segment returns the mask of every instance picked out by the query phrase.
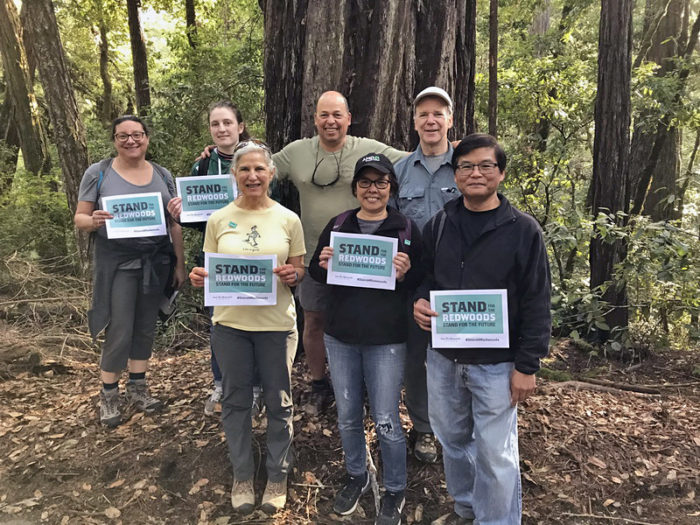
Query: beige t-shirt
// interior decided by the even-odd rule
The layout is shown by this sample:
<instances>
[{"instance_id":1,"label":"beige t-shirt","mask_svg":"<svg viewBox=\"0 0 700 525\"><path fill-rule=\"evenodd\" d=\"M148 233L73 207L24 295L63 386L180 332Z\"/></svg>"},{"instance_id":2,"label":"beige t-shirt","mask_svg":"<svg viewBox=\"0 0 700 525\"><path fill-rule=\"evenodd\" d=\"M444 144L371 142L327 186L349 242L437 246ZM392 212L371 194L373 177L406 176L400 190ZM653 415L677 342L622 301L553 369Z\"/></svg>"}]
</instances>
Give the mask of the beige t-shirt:
<instances>
[{"instance_id":1,"label":"beige t-shirt","mask_svg":"<svg viewBox=\"0 0 700 525\"><path fill-rule=\"evenodd\" d=\"M278 203L264 210L245 210L233 202L211 215L207 224L204 245L204 252L238 255L277 255L278 266L284 264L288 258L305 254L304 236L300 220L297 215ZM294 300L290 288L279 280L277 286L277 303L273 305L249 306L218 306L214 308L213 323L250 331L283 331L293 329L296 325L296 313Z\"/></svg>"},{"instance_id":2,"label":"beige t-shirt","mask_svg":"<svg viewBox=\"0 0 700 525\"><path fill-rule=\"evenodd\" d=\"M289 144L272 157L277 169L277 174L280 179L289 178L299 191L302 223L304 228L305 244L308 250L304 260L307 267L313 254L321 232L331 218L348 209L356 208L359 204L351 192L351 186L355 165L360 158L371 153L383 153L394 163L408 154L395 149L375 140L361 137L347 136L343 149L334 153L327 152L320 145L318 136L315 137L297 140ZM332 182L338 177L338 181L325 187L319 187Z\"/></svg>"}]
</instances>

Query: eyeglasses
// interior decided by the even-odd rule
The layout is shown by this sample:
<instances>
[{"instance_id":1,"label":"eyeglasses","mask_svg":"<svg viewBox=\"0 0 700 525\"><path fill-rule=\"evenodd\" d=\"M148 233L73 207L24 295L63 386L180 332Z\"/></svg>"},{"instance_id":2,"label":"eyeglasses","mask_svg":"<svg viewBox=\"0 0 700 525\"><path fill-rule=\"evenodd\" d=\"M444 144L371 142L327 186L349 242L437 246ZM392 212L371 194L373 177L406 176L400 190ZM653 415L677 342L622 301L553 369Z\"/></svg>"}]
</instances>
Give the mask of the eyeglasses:
<instances>
[{"instance_id":1,"label":"eyeglasses","mask_svg":"<svg viewBox=\"0 0 700 525\"><path fill-rule=\"evenodd\" d=\"M377 189L382 190L388 188L390 185L390 181L386 179L371 180L366 178L362 178L357 180L357 186L364 189L370 188L373 184Z\"/></svg>"},{"instance_id":2,"label":"eyeglasses","mask_svg":"<svg viewBox=\"0 0 700 525\"><path fill-rule=\"evenodd\" d=\"M129 134L125 133L118 133L114 135L115 140L121 143L126 143L130 137L136 142L140 142L146 136L145 132L141 131L137 131Z\"/></svg>"},{"instance_id":3,"label":"eyeglasses","mask_svg":"<svg viewBox=\"0 0 700 525\"><path fill-rule=\"evenodd\" d=\"M474 169L478 167L480 174L486 175L490 174L498 167L498 163L485 161L480 163L476 164L469 162L465 162L456 166L456 171L460 171L464 174L469 174L473 173Z\"/></svg>"},{"instance_id":4,"label":"eyeglasses","mask_svg":"<svg viewBox=\"0 0 700 525\"><path fill-rule=\"evenodd\" d=\"M264 142L260 140L254 139L249 139L238 143L234 149L234 153L237 151L250 146L256 146L265 150L269 153L271 151L269 146Z\"/></svg>"},{"instance_id":5,"label":"eyeglasses","mask_svg":"<svg viewBox=\"0 0 700 525\"><path fill-rule=\"evenodd\" d=\"M311 179L311 183L316 187L323 188L331 186L338 182L340 178L340 161L337 156L333 152L332 156L336 163L336 174L335 178L331 181L327 183L320 183L316 181L316 177L317 171L321 163L328 157L324 157L319 161L316 164L312 173ZM342 158L342 149L341 151L341 160Z\"/></svg>"}]
</instances>

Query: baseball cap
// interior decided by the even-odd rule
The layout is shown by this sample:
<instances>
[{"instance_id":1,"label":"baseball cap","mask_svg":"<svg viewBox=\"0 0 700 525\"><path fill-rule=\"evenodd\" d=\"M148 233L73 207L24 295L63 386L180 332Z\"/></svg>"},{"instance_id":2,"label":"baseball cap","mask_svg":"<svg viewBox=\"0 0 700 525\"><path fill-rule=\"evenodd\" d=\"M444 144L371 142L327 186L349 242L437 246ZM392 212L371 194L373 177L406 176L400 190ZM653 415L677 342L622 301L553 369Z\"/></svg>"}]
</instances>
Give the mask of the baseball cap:
<instances>
[{"instance_id":1,"label":"baseball cap","mask_svg":"<svg viewBox=\"0 0 700 525\"><path fill-rule=\"evenodd\" d=\"M358 178L359 175L362 170L369 167L373 168L384 174L390 174L395 176L395 174L392 162L384 155L379 153L371 153L360 158L355 165L354 175L354 179Z\"/></svg>"},{"instance_id":2,"label":"baseball cap","mask_svg":"<svg viewBox=\"0 0 700 525\"><path fill-rule=\"evenodd\" d=\"M429 96L434 96L442 99L448 106L451 113L453 109L453 104L451 99L447 92L441 88L435 86L431 86L423 90L415 97L413 105L416 106L422 98Z\"/></svg>"}]
</instances>

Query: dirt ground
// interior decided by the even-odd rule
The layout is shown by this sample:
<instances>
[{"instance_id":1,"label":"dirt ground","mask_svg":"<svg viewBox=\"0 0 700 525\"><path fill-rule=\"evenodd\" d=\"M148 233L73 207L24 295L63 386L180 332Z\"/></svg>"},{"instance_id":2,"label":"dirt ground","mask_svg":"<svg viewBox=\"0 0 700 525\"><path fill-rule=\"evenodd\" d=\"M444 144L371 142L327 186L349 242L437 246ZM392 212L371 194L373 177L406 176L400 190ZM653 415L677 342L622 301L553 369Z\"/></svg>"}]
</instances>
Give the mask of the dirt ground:
<instances>
[{"instance_id":1,"label":"dirt ground","mask_svg":"<svg viewBox=\"0 0 700 525\"><path fill-rule=\"evenodd\" d=\"M332 409L323 417L310 417L303 408L307 392L303 360L294 367L296 470L290 479L288 506L272 518L258 511L244 518L231 511L229 496L232 480L224 437L218 420L202 414L210 379L207 349L186 349L188 341L176 341L178 349L156 353L150 375L153 394L167 401L165 410L151 417L127 410L124 424L113 430L100 427L97 417L98 366L94 348L78 330L57 334L49 330L31 330L0 320L3 347L0 365L0 524L174 523L181 524L272 523L280 524L373 523L375 510L372 495L365 495L356 513L343 519L332 513L332 499L343 478L342 451ZM545 364L560 381L540 379L538 393L519 408L524 524L700 524L697 488L700 475L700 381L697 351L660 351L638 364L607 362L564 340L558 344ZM410 458L404 524L426 524L451 509L440 464L424 465ZM264 418L255 422L257 450L264 451ZM264 468L259 468L256 486L259 497L264 487ZM379 461L373 431L368 423L374 458ZM410 424L404 409L402 417L407 429Z\"/></svg>"}]
</instances>

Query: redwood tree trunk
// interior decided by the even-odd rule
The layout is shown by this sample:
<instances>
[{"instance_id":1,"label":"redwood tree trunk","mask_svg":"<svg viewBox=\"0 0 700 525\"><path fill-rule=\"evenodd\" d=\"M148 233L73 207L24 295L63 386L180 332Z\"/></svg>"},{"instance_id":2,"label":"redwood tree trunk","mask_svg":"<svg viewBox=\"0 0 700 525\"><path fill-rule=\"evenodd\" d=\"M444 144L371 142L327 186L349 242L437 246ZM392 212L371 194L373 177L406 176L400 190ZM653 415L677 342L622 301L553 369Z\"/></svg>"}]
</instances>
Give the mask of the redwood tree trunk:
<instances>
[{"instance_id":1,"label":"redwood tree trunk","mask_svg":"<svg viewBox=\"0 0 700 525\"><path fill-rule=\"evenodd\" d=\"M102 105L100 113L102 121L106 124L110 123L113 117L112 100L113 87L109 73L109 49L108 32L106 24L103 20L99 20L99 35L100 39L99 43L100 59L100 75L103 85Z\"/></svg>"},{"instance_id":2,"label":"redwood tree trunk","mask_svg":"<svg viewBox=\"0 0 700 525\"><path fill-rule=\"evenodd\" d=\"M661 220L673 218L675 206L666 199L670 195L677 195L677 181L680 171L680 132L676 126L662 126L650 128L638 123L634 130L630 157L631 167L630 175L634 178L633 187L642 180L640 176L651 161L655 164L651 174L651 179L644 191L640 191L636 200L643 199L642 213L651 216L652 220ZM642 51L644 55L639 57L639 61L644 58L659 65L656 76L664 77L675 71L674 59L679 53L678 43L681 38L681 20L686 0L648 0L646 5L644 37L649 43ZM658 133L666 135L655 159L651 159L650 153ZM643 122L662 115L650 115L648 111L638 119Z\"/></svg>"},{"instance_id":3,"label":"redwood tree trunk","mask_svg":"<svg viewBox=\"0 0 700 525\"><path fill-rule=\"evenodd\" d=\"M12 0L0 0L0 49L5 76L14 111L14 121L18 129L24 163L27 170L33 173L46 172L49 168L49 154L39 116L37 103L33 92L26 54L22 39L22 33L17 10Z\"/></svg>"},{"instance_id":4,"label":"redwood tree trunk","mask_svg":"<svg viewBox=\"0 0 700 525\"><path fill-rule=\"evenodd\" d=\"M598 88L595 106L595 132L593 157L592 210L595 218L601 212L605 213L628 212L628 200L630 96L632 25L632 11L634 0L602 0L599 34ZM595 288L614 278L615 265L624 260L626 253L626 242L602 239L600 231L596 228L590 244L590 286ZM628 314L625 284L612 282L602 297L613 308L605 317L610 329L620 328L625 329L628 324ZM622 224L624 220L618 219L618 224Z\"/></svg>"},{"instance_id":5,"label":"redwood tree trunk","mask_svg":"<svg viewBox=\"0 0 700 525\"><path fill-rule=\"evenodd\" d=\"M455 104L455 129L458 137L473 129L473 103L475 0L433 0L429 2L405 2L401 0L380 0L326 2L321 0L281 0L262 2L265 17L265 109L267 121L267 137L275 150L291 141L314 133L313 115L317 98L324 90L335 89L347 96L352 114L351 134L371 137L397 147L409 148L412 126L412 101L416 93L429 85L439 85L452 94ZM440 38L435 38L436 24L440 27Z\"/></svg>"},{"instance_id":6,"label":"redwood tree trunk","mask_svg":"<svg viewBox=\"0 0 700 525\"><path fill-rule=\"evenodd\" d=\"M150 88L148 72L147 53L146 46L141 26L139 10L140 4L140 0L127 0L128 21L132 54L135 89L136 103L138 113L142 116L147 114L150 103Z\"/></svg>"},{"instance_id":7,"label":"redwood tree trunk","mask_svg":"<svg viewBox=\"0 0 700 525\"><path fill-rule=\"evenodd\" d=\"M51 0L31 0L27 2L29 28L37 55L43 57L38 63L39 73L46 98L53 130L53 136L58 152L68 204L72 214L76 211L80 181L89 164L84 128L80 118L73 88L66 62L53 7ZM79 235L78 244L83 262L87 262L87 235Z\"/></svg>"},{"instance_id":8,"label":"redwood tree trunk","mask_svg":"<svg viewBox=\"0 0 700 525\"><path fill-rule=\"evenodd\" d=\"M495 137L497 136L498 86L498 0L490 0L489 31L489 98L488 102L489 122L489 134Z\"/></svg>"},{"instance_id":9,"label":"redwood tree trunk","mask_svg":"<svg viewBox=\"0 0 700 525\"><path fill-rule=\"evenodd\" d=\"M186 28L188 42L191 48L194 49L196 48L196 23L195 0L185 0Z\"/></svg>"}]
</instances>

